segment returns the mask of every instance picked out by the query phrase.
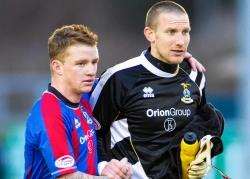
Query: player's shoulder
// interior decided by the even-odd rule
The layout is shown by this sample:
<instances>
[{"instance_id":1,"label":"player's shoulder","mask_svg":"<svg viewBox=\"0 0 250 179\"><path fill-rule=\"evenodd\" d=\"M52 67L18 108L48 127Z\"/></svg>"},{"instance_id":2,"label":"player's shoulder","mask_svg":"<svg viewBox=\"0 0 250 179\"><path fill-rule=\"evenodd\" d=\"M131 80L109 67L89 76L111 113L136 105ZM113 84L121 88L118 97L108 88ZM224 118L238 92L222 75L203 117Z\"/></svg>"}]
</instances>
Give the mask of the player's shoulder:
<instances>
[{"instance_id":1,"label":"player's shoulder","mask_svg":"<svg viewBox=\"0 0 250 179\"><path fill-rule=\"evenodd\" d=\"M33 105L26 119L26 137L31 135L31 134L35 133L35 131L39 132L42 128L43 126L41 122L42 120L43 114L42 116L41 106L42 96L36 100Z\"/></svg>"},{"instance_id":2,"label":"player's shoulder","mask_svg":"<svg viewBox=\"0 0 250 179\"><path fill-rule=\"evenodd\" d=\"M60 101L53 93L46 91L44 91L40 97L33 105L31 111L29 115L32 120L44 117L44 115L48 113L52 114L57 115L57 114L62 112L62 106Z\"/></svg>"},{"instance_id":3,"label":"player's shoulder","mask_svg":"<svg viewBox=\"0 0 250 179\"><path fill-rule=\"evenodd\" d=\"M43 94L34 102L30 112L29 115L29 117L37 116L41 115L41 110L42 104L44 100L44 95L43 97L44 91Z\"/></svg>"},{"instance_id":4,"label":"player's shoulder","mask_svg":"<svg viewBox=\"0 0 250 179\"><path fill-rule=\"evenodd\" d=\"M135 69L142 64L141 58L142 57L138 56L122 62L111 67L106 70L101 76L101 78L110 78L112 76L122 75L128 71L130 71L134 69Z\"/></svg>"},{"instance_id":5,"label":"player's shoulder","mask_svg":"<svg viewBox=\"0 0 250 179\"><path fill-rule=\"evenodd\" d=\"M189 63L185 60L180 64L180 70L186 75L193 81L194 81L194 82L199 84L200 82L205 80L205 75L204 73L197 70L196 71L192 70L192 69Z\"/></svg>"},{"instance_id":6,"label":"player's shoulder","mask_svg":"<svg viewBox=\"0 0 250 179\"><path fill-rule=\"evenodd\" d=\"M181 69L187 73L188 74L190 74L192 71L191 65L189 64L187 60L183 60L183 62L179 65Z\"/></svg>"},{"instance_id":7,"label":"player's shoulder","mask_svg":"<svg viewBox=\"0 0 250 179\"><path fill-rule=\"evenodd\" d=\"M41 109L45 111L49 111L54 110L54 112L58 112L63 109L65 105L64 104L59 98L60 97L58 97L53 93L49 91L44 91L42 95L40 101L40 105Z\"/></svg>"},{"instance_id":8,"label":"player's shoulder","mask_svg":"<svg viewBox=\"0 0 250 179\"><path fill-rule=\"evenodd\" d=\"M59 102L59 100L56 95L51 92L50 92L47 90L43 92L41 96L41 102L46 103L55 102Z\"/></svg>"}]
</instances>

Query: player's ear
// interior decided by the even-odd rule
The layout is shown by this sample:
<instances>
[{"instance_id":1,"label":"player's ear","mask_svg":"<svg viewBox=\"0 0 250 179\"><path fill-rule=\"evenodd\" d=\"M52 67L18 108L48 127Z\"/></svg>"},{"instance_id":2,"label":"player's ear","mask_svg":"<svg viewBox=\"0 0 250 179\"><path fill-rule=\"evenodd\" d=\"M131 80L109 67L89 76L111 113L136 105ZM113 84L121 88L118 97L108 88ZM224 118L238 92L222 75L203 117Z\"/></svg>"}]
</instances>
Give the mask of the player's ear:
<instances>
[{"instance_id":1,"label":"player's ear","mask_svg":"<svg viewBox=\"0 0 250 179\"><path fill-rule=\"evenodd\" d=\"M50 63L50 65L51 71L55 74L59 75L60 77L63 73L63 62L61 62L61 61L56 59L52 59Z\"/></svg>"},{"instance_id":2,"label":"player's ear","mask_svg":"<svg viewBox=\"0 0 250 179\"><path fill-rule=\"evenodd\" d=\"M146 38L150 43L154 43L155 41L155 33L153 29L149 27L145 27L144 30L144 34Z\"/></svg>"}]
</instances>

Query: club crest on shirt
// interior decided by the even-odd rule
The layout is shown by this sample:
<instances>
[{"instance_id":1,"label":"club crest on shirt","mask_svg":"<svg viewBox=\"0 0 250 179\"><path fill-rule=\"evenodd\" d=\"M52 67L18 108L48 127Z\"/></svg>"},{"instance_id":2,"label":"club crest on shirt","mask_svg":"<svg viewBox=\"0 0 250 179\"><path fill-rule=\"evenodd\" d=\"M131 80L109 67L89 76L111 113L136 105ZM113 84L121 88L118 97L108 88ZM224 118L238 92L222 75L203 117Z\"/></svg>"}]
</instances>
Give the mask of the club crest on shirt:
<instances>
[{"instance_id":1,"label":"club crest on shirt","mask_svg":"<svg viewBox=\"0 0 250 179\"><path fill-rule=\"evenodd\" d=\"M192 103L193 101L192 97L191 99L191 94L189 89L191 86L191 84L187 83L181 83L181 85L183 88L183 97L181 99L182 102L188 104Z\"/></svg>"}]
</instances>

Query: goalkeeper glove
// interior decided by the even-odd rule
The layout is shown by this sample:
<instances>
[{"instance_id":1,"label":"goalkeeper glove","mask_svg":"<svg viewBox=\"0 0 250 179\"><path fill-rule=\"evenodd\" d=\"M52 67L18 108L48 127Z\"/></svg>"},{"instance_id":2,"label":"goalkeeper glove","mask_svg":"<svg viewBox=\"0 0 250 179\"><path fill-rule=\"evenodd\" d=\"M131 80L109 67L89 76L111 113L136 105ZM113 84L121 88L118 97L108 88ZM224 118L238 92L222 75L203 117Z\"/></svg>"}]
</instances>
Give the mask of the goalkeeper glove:
<instances>
[{"instance_id":1,"label":"goalkeeper glove","mask_svg":"<svg viewBox=\"0 0 250 179\"><path fill-rule=\"evenodd\" d=\"M188 170L188 177L191 179L198 179L203 177L208 173L211 168L211 150L213 146L212 142L211 141L212 136L211 135L207 135L203 137L200 142L200 149L197 154L195 160L190 163L190 166Z\"/></svg>"}]
</instances>

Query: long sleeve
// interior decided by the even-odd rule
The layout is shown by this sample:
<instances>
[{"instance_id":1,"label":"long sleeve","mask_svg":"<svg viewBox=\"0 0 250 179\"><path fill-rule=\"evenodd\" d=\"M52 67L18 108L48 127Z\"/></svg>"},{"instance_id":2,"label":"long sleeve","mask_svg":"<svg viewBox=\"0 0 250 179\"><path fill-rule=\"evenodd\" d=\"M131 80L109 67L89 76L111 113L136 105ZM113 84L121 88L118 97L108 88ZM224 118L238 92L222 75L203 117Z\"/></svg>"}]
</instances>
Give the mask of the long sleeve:
<instances>
[{"instance_id":1,"label":"long sleeve","mask_svg":"<svg viewBox=\"0 0 250 179\"><path fill-rule=\"evenodd\" d=\"M58 177L65 174L72 173L77 171L76 160L74 157L74 152L68 136L70 136L70 129L66 125L65 121L67 120L61 111L60 103L58 102L56 98L48 93L45 93L42 98L41 102L37 103L27 121L26 127L25 160L26 160L25 165L26 170L25 173L25 177L31 176L35 175L37 171L41 171L40 167L48 168L48 172L54 177ZM42 162L46 162L46 166L41 166ZM38 161L37 165L33 164ZM40 157L42 158L40 161Z\"/></svg>"},{"instance_id":2,"label":"long sleeve","mask_svg":"<svg viewBox=\"0 0 250 179\"><path fill-rule=\"evenodd\" d=\"M98 82L90 98L90 103L93 109L93 113L94 117L98 120L101 125L101 129L97 132L98 141L99 161L108 161L111 159L110 150L110 127L111 125L122 112L121 106L122 106L123 97L125 92L121 83L116 74L113 74L109 72L111 71L106 71L101 77Z\"/></svg>"}]
</instances>

